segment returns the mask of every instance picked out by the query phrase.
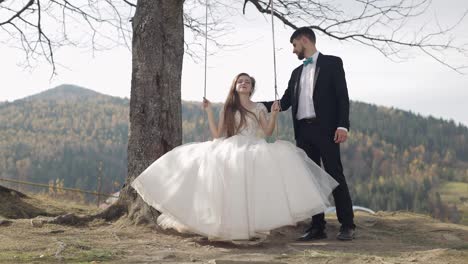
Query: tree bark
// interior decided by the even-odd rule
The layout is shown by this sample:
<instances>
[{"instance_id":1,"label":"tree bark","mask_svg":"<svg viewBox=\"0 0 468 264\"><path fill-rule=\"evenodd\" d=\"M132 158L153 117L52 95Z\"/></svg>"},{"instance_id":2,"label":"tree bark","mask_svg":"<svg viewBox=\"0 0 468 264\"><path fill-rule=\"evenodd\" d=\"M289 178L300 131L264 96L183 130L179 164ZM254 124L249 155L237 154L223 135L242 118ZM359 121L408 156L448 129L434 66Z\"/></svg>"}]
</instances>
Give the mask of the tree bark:
<instances>
[{"instance_id":1,"label":"tree bark","mask_svg":"<svg viewBox=\"0 0 468 264\"><path fill-rule=\"evenodd\" d=\"M118 204L124 207L130 219L137 223L154 223L158 212L143 201L130 186L131 182L154 161L170 150L182 143L181 98L181 77L184 48L183 0L139 0L133 20L132 65L132 73L130 107L130 132L128 146L128 172L126 184L121 193Z\"/></svg>"}]
</instances>

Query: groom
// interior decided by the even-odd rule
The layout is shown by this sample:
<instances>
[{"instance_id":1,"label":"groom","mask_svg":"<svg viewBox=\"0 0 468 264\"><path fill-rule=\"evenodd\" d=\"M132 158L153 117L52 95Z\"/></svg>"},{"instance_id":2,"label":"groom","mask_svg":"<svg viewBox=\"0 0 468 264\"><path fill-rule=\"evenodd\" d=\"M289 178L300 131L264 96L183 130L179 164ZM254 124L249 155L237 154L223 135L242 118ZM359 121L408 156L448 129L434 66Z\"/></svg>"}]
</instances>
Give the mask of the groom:
<instances>
[{"instance_id":1,"label":"groom","mask_svg":"<svg viewBox=\"0 0 468 264\"><path fill-rule=\"evenodd\" d=\"M349 125L349 100L342 60L338 57L322 54L316 50L316 38L313 30L307 27L298 28L292 35L290 41L293 46L293 51L297 56L299 60L304 60L302 65L293 70L286 90L280 101L282 111L292 107L292 113L295 136L297 146L304 150L313 161L320 166L322 160L325 170L340 184L333 192L338 220L342 225L336 239L343 240L353 240L355 225L351 199L341 163L339 144L347 140ZM322 239L326 238L325 227L326 223L324 213L312 216L311 225L298 240L303 241ZM265 106L270 109L272 102L264 102Z\"/></svg>"}]
</instances>

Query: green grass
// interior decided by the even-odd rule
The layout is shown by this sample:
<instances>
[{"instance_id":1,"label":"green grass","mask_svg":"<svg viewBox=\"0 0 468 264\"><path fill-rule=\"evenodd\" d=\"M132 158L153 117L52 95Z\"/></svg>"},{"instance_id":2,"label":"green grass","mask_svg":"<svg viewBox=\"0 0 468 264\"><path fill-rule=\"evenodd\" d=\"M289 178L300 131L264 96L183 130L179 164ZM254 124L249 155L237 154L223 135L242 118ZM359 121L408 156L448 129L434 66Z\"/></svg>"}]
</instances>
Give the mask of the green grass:
<instances>
[{"instance_id":1,"label":"green grass","mask_svg":"<svg viewBox=\"0 0 468 264\"><path fill-rule=\"evenodd\" d=\"M41 252L35 251L4 251L0 252L0 263L30 263L37 262L44 263L62 261L65 263L88 263L94 261L104 262L113 260L118 258L118 254L109 250L103 249L82 249L78 248L71 246L73 247L67 247L60 255L60 257L56 257L55 254Z\"/></svg>"},{"instance_id":2,"label":"green grass","mask_svg":"<svg viewBox=\"0 0 468 264\"><path fill-rule=\"evenodd\" d=\"M439 190L441 197L444 202L453 203L458 205L463 203L460 199L460 198L464 198L468 199L468 183L460 182L448 182L444 184L443 184ZM467 202L464 203L468 203L468 200Z\"/></svg>"},{"instance_id":3,"label":"green grass","mask_svg":"<svg viewBox=\"0 0 468 264\"><path fill-rule=\"evenodd\" d=\"M38 262L36 261L43 262L50 262L57 261L57 259L52 256L48 255L44 255L43 257L38 253L34 252L30 252L8 251L1 251L0 254L0 263L25 263Z\"/></svg>"},{"instance_id":4,"label":"green grass","mask_svg":"<svg viewBox=\"0 0 468 264\"><path fill-rule=\"evenodd\" d=\"M442 201L448 204L452 205L456 205L458 209L462 214L462 218L460 223L464 225L468 225L468 183L462 182L446 182L436 191L440 193Z\"/></svg>"},{"instance_id":5,"label":"green grass","mask_svg":"<svg viewBox=\"0 0 468 264\"><path fill-rule=\"evenodd\" d=\"M79 262L85 262L83 263L94 261L109 261L115 258L117 256L112 252L107 250L99 249L90 249L92 250L82 251L69 257L65 256L63 260L71 260Z\"/></svg>"}]
</instances>

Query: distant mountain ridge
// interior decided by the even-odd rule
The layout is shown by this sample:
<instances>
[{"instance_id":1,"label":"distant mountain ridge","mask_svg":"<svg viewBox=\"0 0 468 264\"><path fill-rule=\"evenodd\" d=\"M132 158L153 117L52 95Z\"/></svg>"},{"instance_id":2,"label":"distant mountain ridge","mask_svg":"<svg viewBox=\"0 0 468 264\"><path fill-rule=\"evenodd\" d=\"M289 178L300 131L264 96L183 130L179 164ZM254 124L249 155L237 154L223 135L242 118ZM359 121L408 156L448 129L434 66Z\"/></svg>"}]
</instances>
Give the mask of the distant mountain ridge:
<instances>
[{"instance_id":1,"label":"distant mountain ridge","mask_svg":"<svg viewBox=\"0 0 468 264\"><path fill-rule=\"evenodd\" d=\"M351 128L349 140L341 146L345 171L355 204L378 210L407 210L430 213L441 219L468 223L468 205L462 202L464 188L468 188L468 127L449 121L416 115L410 112L358 102L351 102ZM103 191L110 192L118 190L126 177L126 155L128 136L129 100L98 93L92 90L73 85L62 85L41 93L11 102L0 104L0 177L26 180L35 182L46 183L60 179L66 187L95 190L97 185L98 168L102 162ZM199 102L182 102L183 142L207 141L210 137ZM279 138L294 141L290 113L281 113L279 117ZM221 104L215 104L215 113L219 112Z\"/></svg>"},{"instance_id":2,"label":"distant mountain ridge","mask_svg":"<svg viewBox=\"0 0 468 264\"><path fill-rule=\"evenodd\" d=\"M93 90L78 86L74 85L67 84L63 84L53 88L49 89L40 93L26 97L19 100L35 100L39 99L46 100L84 100L95 97L101 97L103 98L111 96L97 92Z\"/></svg>"}]
</instances>

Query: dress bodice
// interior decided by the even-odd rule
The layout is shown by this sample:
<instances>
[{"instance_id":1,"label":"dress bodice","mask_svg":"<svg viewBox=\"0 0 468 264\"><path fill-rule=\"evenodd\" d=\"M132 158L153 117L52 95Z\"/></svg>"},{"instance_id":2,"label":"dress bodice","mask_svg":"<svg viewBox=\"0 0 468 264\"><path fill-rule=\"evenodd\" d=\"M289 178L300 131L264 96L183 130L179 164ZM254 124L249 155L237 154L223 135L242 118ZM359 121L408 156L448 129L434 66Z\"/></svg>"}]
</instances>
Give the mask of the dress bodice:
<instances>
[{"instance_id":1,"label":"dress bodice","mask_svg":"<svg viewBox=\"0 0 468 264\"><path fill-rule=\"evenodd\" d=\"M240 135L257 137L261 135L263 137L264 135L259 124L260 114L262 111L266 117L267 111L267 110L265 106L261 103L256 103L255 107L252 109L248 109L255 114L256 118L256 120L252 115L248 114L246 116L246 122L245 126L241 128L238 134ZM237 125L240 121L240 113L236 111L235 117Z\"/></svg>"}]
</instances>

